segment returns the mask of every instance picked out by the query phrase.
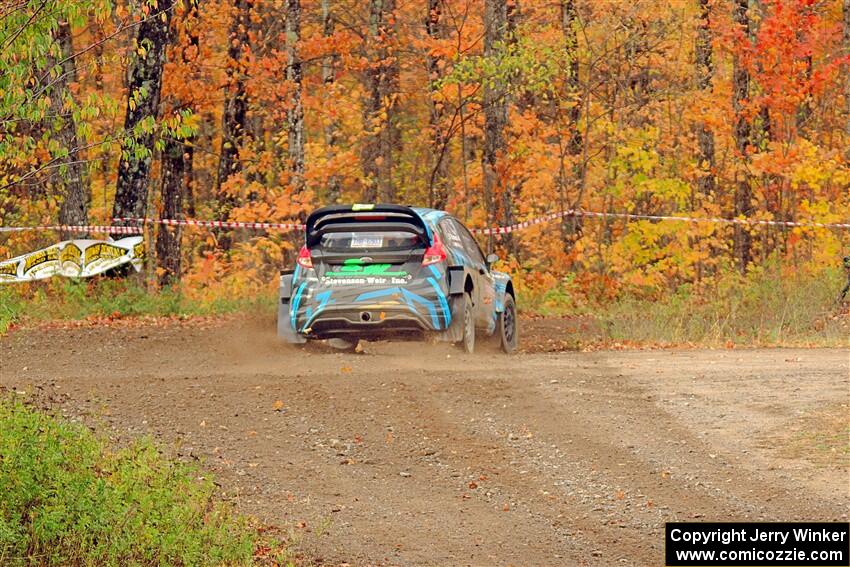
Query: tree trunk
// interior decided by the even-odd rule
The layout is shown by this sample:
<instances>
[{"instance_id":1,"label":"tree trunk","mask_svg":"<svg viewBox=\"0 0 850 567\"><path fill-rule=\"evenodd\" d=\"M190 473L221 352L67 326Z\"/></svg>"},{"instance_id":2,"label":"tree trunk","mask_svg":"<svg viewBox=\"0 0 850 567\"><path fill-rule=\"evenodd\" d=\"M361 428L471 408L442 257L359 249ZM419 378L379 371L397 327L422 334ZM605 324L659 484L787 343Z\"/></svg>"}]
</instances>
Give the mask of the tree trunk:
<instances>
[{"instance_id":1,"label":"tree trunk","mask_svg":"<svg viewBox=\"0 0 850 567\"><path fill-rule=\"evenodd\" d=\"M850 63L847 62L850 57L850 0L843 0L843 45L845 58L842 67L842 75L844 78L844 114L846 138L845 139L845 160L850 163Z\"/></svg>"},{"instance_id":2,"label":"tree trunk","mask_svg":"<svg viewBox=\"0 0 850 567\"><path fill-rule=\"evenodd\" d=\"M335 52L322 60L322 79L325 89L326 112L330 110L334 100L333 96L336 72L339 56ZM335 112L328 120L324 129L324 136L326 157L329 164L333 162L336 156L336 148L339 138L340 124ZM329 0L321 0L323 36L328 43L335 32L335 22ZM340 198L341 189L339 176L333 173L328 177L327 188L327 202L333 204Z\"/></svg>"},{"instance_id":3,"label":"tree trunk","mask_svg":"<svg viewBox=\"0 0 850 567\"><path fill-rule=\"evenodd\" d=\"M750 124L750 136L753 148L758 149L766 148L774 136L771 113L766 99L760 106L757 118ZM768 14L765 0L749 0L749 12L746 36L749 40L751 46L756 44L758 37L760 24ZM757 75L764 75L765 69L762 62L758 60L756 68ZM764 182L768 183L769 175L764 175ZM752 85L754 89L759 85Z\"/></svg>"},{"instance_id":4,"label":"tree trunk","mask_svg":"<svg viewBox=\"0 0 850 567\"><path fill-rule=\"evenodd\" d=\"M364 200L369 201L393 202L395 198L395 188L393 179L394 153L400 151L401 137L398 123L399 65L393 46L395 34L395 0L369 0L370 16L368 44L370 67L366 73L368 97L365 107L364 128L367 133L361 153L365 182Z\"/></svg>"},{"instance_id":5,"label":"tree trunk","mask_svg":"<svg viewBox=\"0 0 850 567\"><path fill-rule=\"evenodd\" d=\"M710 22L710 0L700 0L700 12L695 53L697 88L705 93L712 89L712 80L714 71ZM700 172L698 180L698 187L701 194L707 196L715 190L716 183L714 171L716 166L714 134L705 123L697 125L696 133L699 148L698 159Z\"/></svg>"},{"instance_id":6,"label":"tree trunk","mask_svg":"<svg viewBox=\"0 0 850 567\"><path fill-rule=\"evenodd\" d=\"M812 113L811 99L812 100L811 84L813 72L813 58L811 54L807 54L804 59L805 69L805 74L807 89L805 94L805 98L801 102L796 117L796 122L797 134L803 136L806 128L808 128ZM798 32L798 35L802 36L802 32Z\"/></svg>"},{"instance_id":7,"label":"tree trunk","mask_svg":"<svg viewBox=\"0 0 850 567\"><path fill-rule=\"evenodd\" d=\"M507 123L508 111L506 87L501 79L494 77L485 82L483 91L484 136L482 159L484 194L487 211L487 225L492 226L501 219L497 209L498 197L504 190L498 169L499 159L503 157L505 147L504 130ZM496 59L506 39L507 23L507 0L485 0L484 25L485 29L484 42L484 58ZM488 244L489 251L493 251L492 235Z\"/></svg>"},{"instance_id":8,"label":"tree trunk","mask_svg":"<svg viewBox=\"0 0 850 567\"><path fill-rule=\"evenodd\" d=\"M168 137L161 155L161 188L162 208L161 219L182 219L184 202L186 202L190 215L194 216L194 198L192 184L194 151L192 139L179 140ZM162 287L180 280L181 274L181 226L160 225L157 236L157 263L160 270L159 282ZM199 21L198 0L189 0L183 19L187 29L186 44L174 48L175 58L178 50L183 63L188 66L197 62L200 44L198 25ZM172 100L172 106L193 110L191 102ZM171 43L177 43L176 30L172 30L175 36Z\"/></svg>"},{"instance_id":9,"label":"tree trunk","mask_svg":"<svg viewBox=\"0 0 850 567\"><path fill-rule=\"evenodd\" d=\"M185 191L186 211L190 219L196 217L196 197L195 184L194 161L194 146L191 139L184 142L184 151L185 187Z\"/></svg>"},{"instance_id":10,"label":"tree trunk","mask_svg":"<svg viewBox=\"0 0 850 567\"><path fill-rule=\"evenodd\" d=\"M294 193L303 192L304 185L305 142L304 117L302 98L302 66L298 50L301 39L301 0L287 0L286 29L286 43L287 61L286 78L291 87L290 104L287 110L288 134L288 152L290 168L290 182Z\"/></svg>"},{"instance_id":11,"label":"tree trunk","mask_svg":"<svg viewBox=\"0 0 850 567\"><path fill-rule=\"evenodd\" d=\"M135 137L135 147L124 144L120 160L113 213L113 218L145 218L148 193L149 177L153 148L153 132L135 132L144 119L158 116L162 78L166 47L169 37L169 27L174 1L160 3L158 12L153 11L139 26L128 84L128 103L124 126L125 133ZM144 152L140 152L135 148L143 148Z\"/></svg>"},{"instance_id":12,"label":"tree trunk","mask_svg":"<svg viewBox=\"0 0 850 567\"><path fill-rule=\"evenodd\" d=\"M564 54L568 62L567 75L563 84L563 92L560 98L570 104L567 113L569 136L565 147L562 139L559 134L559 153L560 159L558 181L561 210L578 207L580 195L570 204L567 193L570 178L574 181L581 177L581 168L576 161L582 153L583 140L579 124L582 101L580 92L579 75L578 40L576 27L577 19L575 0L560 0L560 20ZM568 252L581 234L583 218L576 216L562 218L561 227L564 251ZM569 179L564 161L567 155L574 161ZM557 106L560 101L554 101Z\"/></svg>"},{"instance_id":13,"label":"tree trunk","mask_svg":"<svg viewBox=\"0 0 850 567\"><path fill-rule=\"evenodd\" d=\"M71 113L65 110L65 97L72 97L67 85L77 81L71 30L70 25L66 22L60 22L55 33L55 38L60 48L60 60L64 61L61 66L61 77L54 83L51 95L51 109L59 125L58 139L62 147L70 153L60 162L64 170L57 176L60 180L57 184L63 198L59 213L59 220L62 225L87 225L88 192L86 188L84 169L82 162L83 156L79 152L79 143L76 131L76 123ZM84 234L72 232L61 232L62 240L83 236Z\"/></svg>"},{"instance_id":14,"label":"tree trunk","mask_svg":"<svg viewBox=\"0 0 850 567\"><path fill-rule=\"evenodd\" d=\"M628 37L625 46L626 57L630 66L633 70L629 72L627 82L632 94L635 108L630 112L630 116L634 118L633 123L642 126L647 123L648 117L643 113L638 111L642 109L650 102L652 94L651 71L649 36L648 24L643 19L627 16L625 21Z\"/></svg>"},{"instance_id":15,"label":"tree trunk","mask_svg":"<svg viewBox=\"0 0 850 567\"><path fill-rule=\"evenodd\" d=\"M523 187L527 176L523 174L522 176L512 176L510 185L502 187L501 196L501 210L500 223L507 226L514 224L514 203L520 201ZM515 46L518 26L520 17L519 0L506 0L506 30L507 34L504 41L508 44L509 49ZM511 101L508 91L508 85L518 84L522 79L517 75L509 77L501 98L501 103L504 107L503 113L504 121L502 136L503 149L500 153L504 156L507 151L507 143L504 139L504 129L507 125L509 114L509 105ZM505 247L517 260L520 252L517 240L511 232L501 237Z\"/></svg>"},{"instance_id":16,"label":"tree trunk","mask_svg":"<svg viewBox=\"0 0 850 567\"><path fill-rule=\"evenodd\" d=\"M239 160L239 150L243 143L246 129L247 99L243 66L243 49L248 43L249 18L253 0L236 0L234 6L235 12L228 35L227 86L225 92L225 103L222 121L222 135L216 186L220 192L223 185L232 174L241 170L241 164ZM222 208L225 213L233 206L234 199L220 195Z\"/></svg>"},{"instance_id":17,"label":"tree trunk","mask_svg":"<svg viewBox=\"0 0 850 567\"><path fill-rule=\"evenodd\" d=\"M751 132L751 126L746 116L745 105L749 97L750 75L736 49L733 59L733 108L735 116L734 133L736 147L741 162L736 173L736 187L734 201L734 210L735 216L749 217L752 212L750 180L746 170ZM751 261L752 255L752 239L747 227L736 224L734 231L734 253L740 271L744 272ZM748 10L748 0L735 0L733 15L735 23L741 28L744 37L748 40L750 25Z\"/></svg>"},{"instance_id":18,"label":"tree trunk","mask_svg":"<svg viewBox=\"0 0 850 567\"><path fill-rule=\"evenodd\" d=\"M430 51L427 56L427 67L429 75L429 87L431 96L429 100L430 108L429 124L431 132L431 152L433 157L429 185L429 206L438 209L445 209L448 200L449 190L448 184L449 170L448 150L449 138L443 123L445 112L444 103L438 100L439 92L437 86L446 63L443 57L437 55ZM445 27L441 19L441 0L428 0L428 12L426 20L426 32L430 39L436 42L445 38Z\"/></svg>"},{"instance_id":19,"label":"tree trunk","mask_svg":"<svg viewBox=\"0 0 850 567\"><path fill-rule=\"evenodd\" d=\"M184 182L183 191L188 215L192 218L196 215L195 203L196 199L195 193L194 166L194 136L183 141L183 164ZM199 0L189 0L189 10L186 17L190 27L188 33L189 49L184 47L182 54L183 61L187 64L196 64L200 53L200 33L198 28L200 24L199 15ZM195 112L194 106L190 104L189 109Z\"/></svg>"},{"instance_id":20,"label":"tree trunk","mask_svg":"<svg viewBox=\"0 0 850 567\"><path fill-rule=\"evenodd\" d=\"M161 166L161 190L163 203L162 218L169 219L178 219L182 218L183 191L186 159L183 142L169 138L162 153ZM159 226L157 241L157 252L158 266L161 270L159 277L160 285L167 285L180 279L181 234L181 226Z\"/></svg>"}]
</instances>

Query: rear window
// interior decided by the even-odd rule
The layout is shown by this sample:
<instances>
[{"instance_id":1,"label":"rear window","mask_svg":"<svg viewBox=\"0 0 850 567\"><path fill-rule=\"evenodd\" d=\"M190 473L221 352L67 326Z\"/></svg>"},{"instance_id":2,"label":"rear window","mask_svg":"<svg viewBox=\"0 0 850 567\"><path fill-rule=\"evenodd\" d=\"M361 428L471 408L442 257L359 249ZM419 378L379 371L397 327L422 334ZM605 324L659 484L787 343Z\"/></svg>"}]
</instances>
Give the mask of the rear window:
<instances>
[{"instance_id":1,"label":"rear window","mask_svg":"<svg viewBox=\"0 0 850 567\"><path fill-rule=\"evenodd\" d=\"M354 232L336 232L323 234L319 245L323 250L339 252L371 250L407 250L423 246L419 237L412 233L400 231L358 231Z\"/></svg>"}]
</instances>

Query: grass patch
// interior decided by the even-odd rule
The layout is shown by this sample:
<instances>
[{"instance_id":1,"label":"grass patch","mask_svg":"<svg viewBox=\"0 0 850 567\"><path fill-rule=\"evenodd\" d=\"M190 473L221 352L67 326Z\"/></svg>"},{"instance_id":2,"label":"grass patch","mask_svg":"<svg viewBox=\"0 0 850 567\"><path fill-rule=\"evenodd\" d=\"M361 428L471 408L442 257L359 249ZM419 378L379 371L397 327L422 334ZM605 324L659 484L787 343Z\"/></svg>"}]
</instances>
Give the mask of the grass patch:
<instances>
[{"instance_id":1,"label":"grass patch","mask_svg":"<svg viewBox=\"0 0 850 567\"><path fill-rule=\"evenodd\" d=\"M98 277L87 279L54 278L44 281L10 285L0 285L0 334L5 333L11 324L56 320L80 320L92 317L125 317L144 316L167 317L172 316L183 317L217 315L239 312L274 311L275 299L272 293L219 295L211 298L196 298L183 293L179 288L149 289L141 277L132 276L125 278Z\"/></svg>"},{"instance_id":2,"label":"grass patch","mask_svg":"<svg viewBox=\"0 0 850 567\"><path fill-rule=\"evenodd\" d=\"M847 276L841 269L826 269L816 273L785 271L776 266L754 269L744 277L736 273L727 274L699 287L687 284L663 293L615 288L615 283L596 280L589 288L575 274L544 290L531 290L521 285L517 300L523 314L576 318L582 322L568 339L578 345L619 343L632 345L659 344L695 344L707 346L824 346L845 347L850 345L850 316L836 302L839 293ZM60 278L26 284L0 285L0 336L13 324L55 320L79 320L91 317L132 317L136 316L183 317L244 313L272 314L276 312L276 291L272 287L227 289L205 294L187 294L176 288L157 289L147 287L141 277L132 276L127 278L95 278L84 280Z\"/></svg>"},{"instance_id":3,"label":"grass patch","mask_svg":"<svg viewBox=\"0 0 850 567\"><path fill-rule=\"evenodd\" d=\"M4 398L0 405L0 565L242 565L251 563L255 540L245 521L214 500L214 483L193 467L164 459L149 442L140 441L125 449L113 452L106 443L82 426L65 422L25 406L18 401Z\"/></svg>"},{"instance_id":4,"label":"grass patch","mask_svg":"<svg viewBox=\"0 0 850 567\"><path fill-rule=\"evenodd\" d=\"M593 301L567 284L529 297L523 306L526 313L578 317L592 321L586 336L577 338L582 342L612 342L685 344L691 343L709 346L743 345L770 346L814 345L844 347L850 345L850 318L845 307L837 305L838 294L846 280L845 272L837 269L828 269L816 274L781 273L777 270L758 269L744 277L734 273L720 278L709 288L697 289L691 285L684 285L665 295L643 297L636 294L621 293L610 301Z\"/></svg>"},{"instance_id":5,"label":"grass patch","mask_svg":"<svg viewBox=\"0 0 850 567\"><path fill-rule=\"evenodd\" d=\"M834 403L818 410L806 413L790 431L784 435L789 439L781 444L783 455L793 459L805 458L816 464L840 467L846 469L850 464L850 412L846 403Z\"/></svg>"}]
</instances>

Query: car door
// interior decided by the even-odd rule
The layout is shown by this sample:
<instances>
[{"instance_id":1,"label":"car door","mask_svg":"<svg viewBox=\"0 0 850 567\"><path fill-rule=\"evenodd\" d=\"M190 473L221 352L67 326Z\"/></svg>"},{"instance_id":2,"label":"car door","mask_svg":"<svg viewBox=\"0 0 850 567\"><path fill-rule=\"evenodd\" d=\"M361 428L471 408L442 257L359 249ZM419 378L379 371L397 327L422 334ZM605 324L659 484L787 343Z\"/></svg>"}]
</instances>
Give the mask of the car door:
<instances>
[{"instance_id":1,"label":"car door","mask_svg":"<svg viewBox=\"0 0 850 567\"><path fill-rule=\"evenodd\" d=\"M478 326L490 329L493 319L492 315L494 307L495 295L495 281L486 263L485 257L477 242L468 229L455 219L451 219L459 236L465 252L469 258L476 292L475 305L475 317Z\"/></svg>"},{"instance_id":2,"label":"car door","mask_svg":"<svg viewBox=\"0 0 850 567\"><path fill-rule=\"evenodd\" d=\"M446 216L441 219L437 226L440 236L449 256L448 260L450 265L465 265L469 268L469 263L460 234L457 229L456 225L451 218Z\"/></svg>"},{"instance_id":3,"label":"car door","mask_svg":"<svg viewBox=\"0 0 850 567\"><path fill-rule=\"evenodd\" d=\"M476 266L472 258L469 253L462 237L461 225L452 217L446 216L440 221L438 226L443 243L449 256L449 263L456 266L461 265L465 267L467 273L469 273L473 279L473 290L471 299L476 309L480 302L479 298L478 271Z\"/></svg>"}]
</instances>

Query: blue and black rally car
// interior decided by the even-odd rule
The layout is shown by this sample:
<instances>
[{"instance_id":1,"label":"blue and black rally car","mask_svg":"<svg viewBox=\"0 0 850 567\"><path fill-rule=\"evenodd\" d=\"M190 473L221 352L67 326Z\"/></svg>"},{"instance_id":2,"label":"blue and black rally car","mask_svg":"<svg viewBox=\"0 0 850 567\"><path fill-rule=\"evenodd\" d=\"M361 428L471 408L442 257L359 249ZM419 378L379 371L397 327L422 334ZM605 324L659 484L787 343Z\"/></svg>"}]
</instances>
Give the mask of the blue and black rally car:
<instances>
[{"instance_id":1,"label":"blue and black rally car","mask_svg":"<svg viewBox=\"0 0 850 567\"><path fill-rule=\"evenodd\" d=\"M478 331L497 338L505 352L513 352L517 348L518 333L514 287L509 275L490 269L498 256L485 257L472 235L459 221L444 211L383 204L326 206L313 212L307 219L304 245L299 252L295 269L281 272L278 335L289 343L304 343L310 339L324 339L337 348L354 349L359 340L392 337L419 337L432 333L442 340L461 344L466 352L473 352Z\"/></svg>"}]
</instances>

